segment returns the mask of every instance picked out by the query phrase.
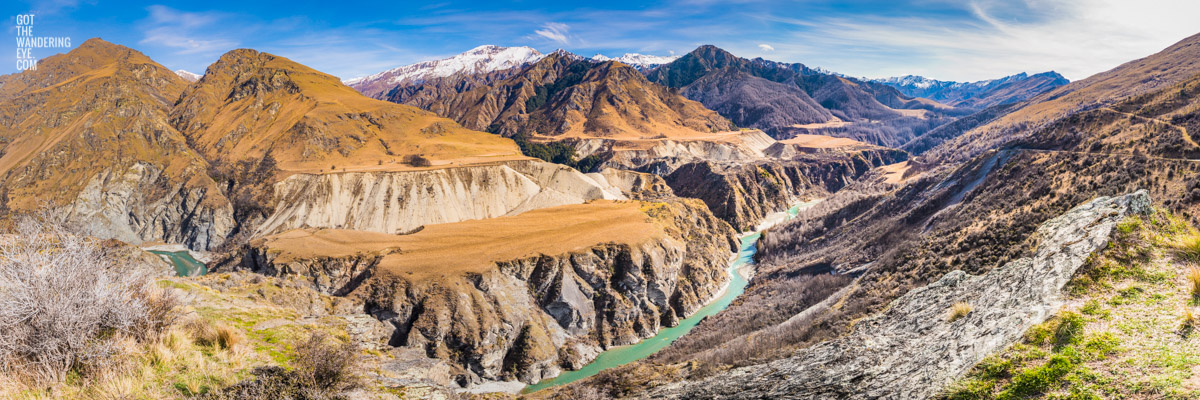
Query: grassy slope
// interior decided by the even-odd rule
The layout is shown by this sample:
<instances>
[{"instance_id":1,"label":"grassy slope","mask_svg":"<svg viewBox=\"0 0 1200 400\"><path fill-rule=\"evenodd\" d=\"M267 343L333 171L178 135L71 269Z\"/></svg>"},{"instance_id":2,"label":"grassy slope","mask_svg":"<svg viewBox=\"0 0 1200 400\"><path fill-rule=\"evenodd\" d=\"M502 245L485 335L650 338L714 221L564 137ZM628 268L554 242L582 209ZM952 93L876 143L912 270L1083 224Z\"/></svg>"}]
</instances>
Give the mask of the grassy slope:
<instances>
[{"instance_id":1,"label":"grassy slope","mask_svg":"<svg viewBox=\"0 0 1200 400\"><path fill-rule=\"evenodd\" d=\"M434 166L470 164L524 158L511 140L463 128L452 121L412 107L368 98L341 83L338 79L282 57L244 49L229 52L211 66L203 79L186 90L172 113L173 120L197 150L210 159L233 163L239 160L257 160L270 152L282 171L313 173L337 171L388 170L414 169L403 162L406 155L421 155L431 160Z\"/></svg>"},{"instance_id":2,"label":"grassy slope","mask_svg":"<svg viewBox=\"0 0 1200 400\"><path fill-rule=\"evenodd\" d=\"M1093 258L1070 285L1070 301L1053 319L1029 329L1023 341L982 362L944 395L944 399L1009 399L1032 398L1074 399L1125 398L1165 398L1190 399L1200 397L1200 368L1200 342L1196 338L1193 310L1197 303L1188 271L1195 266L1200 235L1181 218L1161 211L1148 217L1131 217L1118 226L1117 236L1108 249Z\"/></svg>"},{"instance_id":3,"label":"grassy slope","mask_svg":"<svg viewBox=\"0 0 1200 400\"><path fill-rule=\"evenodd\" d=\"M249 275L224 273L195 278L172 278L160 280L159 285L173 288L186 299L179 320L153 344L127 344L127 357L114 367L109 375L98 382L87 382L71 379L51 392L32 390L14 394L0 390L0 397L9 396L25 399L60 398L117 398L168 399L185 398L227 386L250 377L250 371L259 366L289 366L294 354L294 347L314 332L323 332L338 341L349 341L346 319L336 316L312 317L310 309L333 309L335 300L288 280ZM363 350L362 357L369 358L380 354Z\"/></svg>"},{"instance_id":4,"label":"grassy slope","mask_svg":"<svg viewBox=\"0 0 1200 400\"><path fill-rule=\"evenodd\" d=\"M89 181L103 171L123 172L137 162L148 163L162 169L171 181L184 181L188 187L204 187L216 192L211 180L202 175L207 164L186 145L184 138L167 123L167 114L170 104L187 85L178 76L137 51L97 39L91 39L70 52L49 57L39 63L38 69L7 76L0 90L0 171L13 209L35 209L46 199L62 203L72 200Z\"/></svg>"},{"instance_id":5,"label":"grassy slope","mask_svg":"<svg viewBox=\"0 0 1200 400\"><path fill-rule=\"evenodd\" d=\"M494 267L496 262L517 259L535 254L561 254L581 250L601 243L618 242L636 246L664 234L664 227L653 219L658 209L667 206L660 203L598 201L585 204L561 206L530 211L514 216L431 225L409 236L335 229L309 230L293 230L262 239L272 251L280 251L279 262L317 257L338 257L364 253L387 254L379 264L388 272L424 275L443 275L462 272L480 272ZM447 264L447 259L454 259L455 263Z\"/></svg>"}]
</instances>

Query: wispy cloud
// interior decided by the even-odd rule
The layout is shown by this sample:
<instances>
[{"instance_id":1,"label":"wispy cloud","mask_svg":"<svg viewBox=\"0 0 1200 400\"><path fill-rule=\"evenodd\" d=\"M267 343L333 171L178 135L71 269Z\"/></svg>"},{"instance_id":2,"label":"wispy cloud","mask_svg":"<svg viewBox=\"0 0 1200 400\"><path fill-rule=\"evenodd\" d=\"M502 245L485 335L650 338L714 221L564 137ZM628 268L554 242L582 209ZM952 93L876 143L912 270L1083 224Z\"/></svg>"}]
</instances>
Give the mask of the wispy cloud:
<instances>
[{"instance_id":1,"label":"wispy cloud","mask_svg":"<svg viewBox=\"0 0 1200 400\"><path fill-rule=\"evenodd\" d=\"M535 30L535 34L540 37L565 45L569 43L568 33L570 28L567 24L554 22L550 22L543 25L542 29Z\"/></svg>"},{"instance_id":2,"label":"wispy cloud","mask_svg":"<svg viewBox=\"0 0 1200 400\"><path fill-rule=\"evenodd\" d=\"M856 3L815 0L784 2L749 0L663 0L633 7L617 2L581 5L570 2L465 4L447 0L436 0L421 8L398 2L375 5L370 14L298 2L288 7L250 7L241 0L219 0L143 8L93 5L97 0L16 0L11 15L43 5L63 8L63 16L39 20L38 31L103 38L131 43L168 67L201 70L220 54L236 47L249 47L282 55L335 75L351 77L401 65L449 56L483 44L536 47L545 52L559 47L581 54L683 54L702 44L713 44L745 57L765 56L778 61L799 62L857 76L922 75L940 79L979 80L1020 72L1055 70L1075 80L1154 52L1200 30L1192 20L1200 11L1200 2L1187 0L865 0ZM396 20L385 15L404 15Z\"/></svg>"},{"instance_id":3,"label":"wispy cloud","mask_svg":"<svg viewBox=\"0 0 1200 400\"><path fill-rule=\"evenodd\" d=\"M163 46L172 49L178 54L209 54L226 51L240 44L235 39L223 36L216 32L226 32L226 29L217 29L225 15L218 12L185 12L159 5L148 7L149 15L143 25L144 38L138 43Z\"/></svg>"},{"instance_id":4,"label":"wispy cloud","mask_svg":"<svg viewBox=\"0 0 1200 400\"><path fill-rule=\"evenodd\" d=\"M1036 72L1055 70L1075 81L1159 50L1196 32L1193 16L1200 13L1200 1L1144 0L1136 3L1119 0L1026 0L1021 15L1012 14L1011 2L979 0L959 4L970 17L950 19L920 16L827 16L803 20L773 17L761 17L769 21L783 23L797 28L788 44L780 46L779 54L810 61L840 72L872 76L920 74L942 79L971 80L996 77L1023 71Z\"/></svg>"}]
</instances>

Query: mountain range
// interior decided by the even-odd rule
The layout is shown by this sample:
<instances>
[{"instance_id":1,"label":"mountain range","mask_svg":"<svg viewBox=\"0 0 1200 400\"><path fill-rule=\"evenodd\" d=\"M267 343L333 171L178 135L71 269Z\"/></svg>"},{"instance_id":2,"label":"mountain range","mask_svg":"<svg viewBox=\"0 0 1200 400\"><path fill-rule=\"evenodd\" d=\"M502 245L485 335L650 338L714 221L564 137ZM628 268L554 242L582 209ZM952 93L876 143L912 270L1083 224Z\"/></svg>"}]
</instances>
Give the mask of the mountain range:
<instances>
[{"instance_id":1,"label":"mountain range","mask_svg":"<svg viewBox=\"0 0 1200 400\"><path fill-rule=\"evenodd\" d=\"M708 44L676 58L631 53L615 58L491 45L346 81L276 54L250 49L229 50L199 74L170 70L136 50L96 38L38 63L38 69L0 76L0 229L34 214L67 235L95 238L96 257L115 257L108 274L149 274L182 315L87 336L122 363L106 364L81 356L65 367L69 378L27 390L71 397L238 398L259 394L329 397L430 398L539 389L528 398L904 398L1195 397L1194 317L1200 183L1200 33L1146 57L1072 83L1053 72L974 82L947 82L912 75L868 81L800 64L741 57ZM184 256L203 266L204 276L167 276L171 261ZM3 235L0 251L44 235ZM25 364L4 362L0 398L9 395L7 374ZM336 367L358 377L351 386L313 383L341 379ZM146 300L123 292L116 308ZM71 286L46 297L72 296Z\"/></svg>"},{"instance_id":2,"label":"mountain range","mask_svg":"<svg viewBox=\"0 0 1200 400\"><path fill-rule=\"evenodd\" d=\"M650 83L678 89L684 97L700 102L740 127L761 129L780 139L799 134L828 134L889 146L901 146L926 132L980 108L1020 100L1062 84L1066 80L1051 73L1027 77L1023 75L973 84L894 79L877 81L860 80L799 64L782 63L760 59L742 59L713 46L703 46L686 55L666 57L630 53L616 59L598 55L589 60L595 64L616 61L642 72ZM455 57L402 67L369 77L348 81L350 85L369 96L418 106L452 118L474 129L488 129L497 118L503 119L496 128L511 136L517 131L516 125L527 124L523 116L500 118L501 114L520 106L521 95L517 94L502 107L494 106L483 116L478 115L480 103L467 107L460 104L476 100L463 98L462 93L485 87L503 86L499 81L523 74L538 74L539 68L527 68L534 60L523 58L521 64L508 69L466 68L484 48L498 55L507 48L484 46ZM430 74L435 65L456 66L444 70L436 80L389 81L383 78L398 70L413 74ZM925 85L932 89L915 95L903 91ZM918 94L946 99L945 104ZM454 106L439 104L447 101L456 102ZM568 58L585 60L571 54ZM477 111L463 111L473 106Z\"/></svg>"},{"instance_id":3,"label":"mountain range","mask_svg":"<svg viewBox=\"0 0 1200 400\"><path fill-rule=\"evenodd\" d=\"M931 99L950 106L980 109L1002 104L1016 103L1069 83L1068 79L1055 72L1051 71L1033 75L1022 73L997 79L972 82L941 81L912 75L873 80L896 88L906 95Z\"/></svg>"}]
</instances>

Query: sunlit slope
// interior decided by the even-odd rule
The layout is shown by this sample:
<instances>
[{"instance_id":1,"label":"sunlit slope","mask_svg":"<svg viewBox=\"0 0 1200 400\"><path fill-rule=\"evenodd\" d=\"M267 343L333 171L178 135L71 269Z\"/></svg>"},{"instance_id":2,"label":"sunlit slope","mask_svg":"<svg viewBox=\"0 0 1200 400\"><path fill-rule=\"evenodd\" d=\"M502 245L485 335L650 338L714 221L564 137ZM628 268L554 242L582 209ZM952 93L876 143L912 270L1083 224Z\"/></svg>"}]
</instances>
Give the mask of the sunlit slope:
<instances>
[{"instance_id":1,"label":"sunlit slope","mask_svg":"<svg viewBox=\"0 0 1200 400\"><path fill-rule=\"evenodd\" d=\"M415 108L367 98L333 77L282 57L246 49L228 52L209 68L202 79L187 89L171 114L173 123L187 136L194 147L212 161L229 162L260 159L269 153L280 170L291 172L311 172L354 170L402 170L421 166L407 161L408 156L420 156L429 160L434 167L524 158L511 140L463 128L454 122Z\"/></svg>"},{"instance_id":2,"label":"sunlit slope","mask_svg":"<svg viewBox=\"0 0 1200 400\"><path fill-rule=\"evenodd\" d=\"M60 205L75 198L88 182L103 174L123 175L131 168L151 170L165 178L160 184L160 196L177 184L209 190L214 196L208 200L223 202L204 173L207 164L187 147L184 138L168 124L167 111L187 83L181 78L136 50L92 38L70 52L49 57L39 63L38 69L7 76L0 88L0 171L9 206L18 209L30 209L49 199Z\"/></svg>"}]
</instances>

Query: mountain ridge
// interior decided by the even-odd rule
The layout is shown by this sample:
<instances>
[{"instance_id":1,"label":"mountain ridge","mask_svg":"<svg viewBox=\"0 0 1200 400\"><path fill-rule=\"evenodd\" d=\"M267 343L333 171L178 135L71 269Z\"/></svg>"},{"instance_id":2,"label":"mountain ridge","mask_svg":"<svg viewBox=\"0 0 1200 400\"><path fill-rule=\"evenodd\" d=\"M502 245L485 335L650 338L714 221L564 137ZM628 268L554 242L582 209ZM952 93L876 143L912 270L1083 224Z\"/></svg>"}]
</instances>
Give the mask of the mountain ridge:
<instances>
[{"instance_id":1,"label":"mountain ridge","mask_svg":"<svg viewBox=\"0 0 1200 400\"><path fill-rule=\"evenodd\" d=\"M1024 72L996 79L968 82L943 81L912 75L870 80L896 88L908 96L927 98L953 106L981 109L1001 104L1016 103L1071 82L1055 71L1049 71L1031 75Z\"/></svg>"}]
</instances>

